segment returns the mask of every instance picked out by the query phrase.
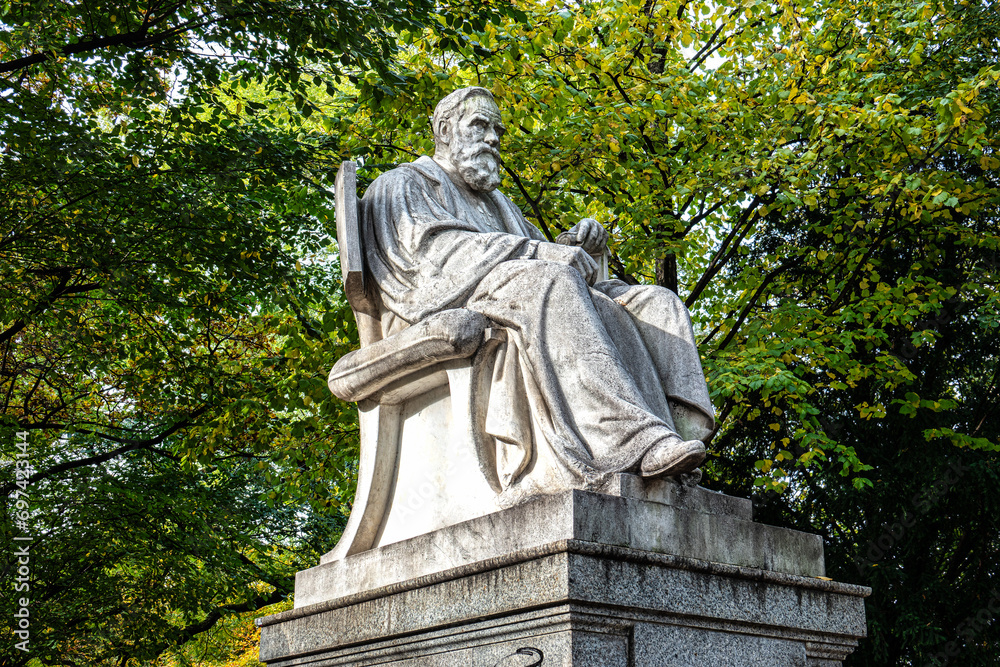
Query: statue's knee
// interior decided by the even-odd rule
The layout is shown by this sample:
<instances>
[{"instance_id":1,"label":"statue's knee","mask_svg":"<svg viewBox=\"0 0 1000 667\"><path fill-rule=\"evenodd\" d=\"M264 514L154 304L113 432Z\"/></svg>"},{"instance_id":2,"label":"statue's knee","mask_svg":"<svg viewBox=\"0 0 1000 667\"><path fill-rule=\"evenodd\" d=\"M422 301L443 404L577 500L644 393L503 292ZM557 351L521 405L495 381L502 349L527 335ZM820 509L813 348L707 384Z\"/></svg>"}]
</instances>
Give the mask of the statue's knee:
<instances>
[{"instance_id":1,"label":"statue's knee","mask_svg":"<svg viewBox=\"0 0 1000 667\"><path fill-rule=\"evenodd\" d=\"M656 285L637 285L630 287L629 292L630 296L646 300L655 300L660 302L665 306L673 308L679 307L684 308L684 304L676 294L668 288Z\"/></svg>"},{"instance_id":2,"label":"statue's knee","mask_svg":"<svg viewBox=\"0 0 1000 667\"><path fill-rule=\"evenodd\" d=\"M687 312L686 306L676 293L666 287L656 286L649 286L651 290L654 290L656 294L656 298L661 299L664 303L666 305L672 309Z\"/></svg>"},{"instance_id":3,"label":"statue's knee","mask_svg":"<svg viewBox=\"0 0 1000 667\"><path fill-rule=\"evenodd\" d=\"M625 301L636 307L644 308L649 307L652 312L660 313L669 320L675 320L679 318L686 319L690 317L689 312L683 301L672 291L664 287L652 285L638 285L630 288Z\"/></svg>"}]
</instances>

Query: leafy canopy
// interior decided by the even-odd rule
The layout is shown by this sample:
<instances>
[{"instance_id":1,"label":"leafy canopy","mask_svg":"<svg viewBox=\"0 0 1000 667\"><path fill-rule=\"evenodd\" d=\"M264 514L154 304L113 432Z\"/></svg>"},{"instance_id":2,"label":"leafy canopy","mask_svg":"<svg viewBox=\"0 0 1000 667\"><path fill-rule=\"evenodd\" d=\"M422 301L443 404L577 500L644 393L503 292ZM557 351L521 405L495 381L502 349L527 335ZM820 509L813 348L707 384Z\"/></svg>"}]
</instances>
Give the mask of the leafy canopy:
<instances>
[{"instance_id":1,"label":"leafy canopy","mask_svg":"<svg viewBox=\"0 0 1000 667\"><path fill-rule=\"evenodd\" d=\"M961 634L964 616L984 606L995 575L998 528L992 490L997 474L1000 356L997 349L1000 218L998 11L994 2L831 0L723 3L621 0L519 2L528 20L488 24L458 55L442 53L432 32L406 34L408 65L414 84L356 114L328 111L346 154L364 158L367 177L433 149L426 121L437 99L456 87L478 83L494 90L510 131L504 138L505 190L550 238L584 216L594 216L612 232L613 274L626 281L656 282L676 290L692 310L720 423L706 471L713 487L757 498L768 520L825 534L833 574L876 587L869 606L873 634L855 658L856 664L895 664L932 659L958 636L963 664L987 664L995 628ZM968 470L901 545L873 564L865 555L890 523L926 504L918 500L945 477L949 463Z\"/></svg>"}]
</instances>

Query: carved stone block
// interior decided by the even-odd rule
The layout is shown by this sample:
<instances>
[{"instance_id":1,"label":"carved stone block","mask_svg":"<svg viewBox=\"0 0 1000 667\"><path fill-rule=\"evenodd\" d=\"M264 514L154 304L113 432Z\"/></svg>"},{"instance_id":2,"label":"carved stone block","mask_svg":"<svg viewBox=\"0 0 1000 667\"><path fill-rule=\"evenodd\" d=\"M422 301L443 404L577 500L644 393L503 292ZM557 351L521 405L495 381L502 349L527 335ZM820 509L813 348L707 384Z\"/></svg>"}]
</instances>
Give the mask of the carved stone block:
<instances>
[{"instance_id":1,"label":"carved stone block","mask_svg":"<svg viewBox=\"0 0 1000 667\"><path fill-rule=\"evenodd\" d=\"M866 633L863 599L870 590L825 580L820 537L755 523L749 517L749 502L667 480L651 481L624 475L615 482L621 496L575 491L537 498L522 505L299 572L295 609L262 620L261 659L271 667L346 665L466 666L545 666L640 667L720 665L739 667L833 666L840 662Z\"/></svg>"}]
</instances>

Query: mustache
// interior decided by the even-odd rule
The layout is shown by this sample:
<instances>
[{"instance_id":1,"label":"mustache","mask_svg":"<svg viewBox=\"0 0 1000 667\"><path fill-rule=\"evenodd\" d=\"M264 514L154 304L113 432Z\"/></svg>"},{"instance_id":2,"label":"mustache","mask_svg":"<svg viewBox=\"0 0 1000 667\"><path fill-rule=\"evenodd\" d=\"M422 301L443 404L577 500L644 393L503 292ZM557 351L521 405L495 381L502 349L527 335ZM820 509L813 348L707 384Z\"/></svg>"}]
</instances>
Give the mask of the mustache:
<instances>
[{"instance_id":1,"label":"mustache","mask_svg":"<svg viewBox=\"0 0 1000 667\"><path fill-rule=\"evenodd\" d=\"M499 151L491 146L487 145L483 145L483 146L475 150L470 157L477 157L484 154L488 154L493 156L498 162L501 159Z\"/></svg>"}]
</instances>

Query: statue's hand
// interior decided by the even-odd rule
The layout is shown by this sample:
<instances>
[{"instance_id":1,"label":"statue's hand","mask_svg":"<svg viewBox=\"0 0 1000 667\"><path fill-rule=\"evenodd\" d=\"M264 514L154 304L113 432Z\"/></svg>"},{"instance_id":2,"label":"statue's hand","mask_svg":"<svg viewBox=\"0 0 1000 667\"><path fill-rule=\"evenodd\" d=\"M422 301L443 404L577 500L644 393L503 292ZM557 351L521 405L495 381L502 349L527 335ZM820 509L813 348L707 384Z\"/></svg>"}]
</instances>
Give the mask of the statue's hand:
<instances>
[{"instance_id":1,"label":"statue's hand","mask_svg":"<svg viewBox=\"0 0 1000 667\"><path fill-rule=\"evenodd\" d=\"M575 268L583 277L588 284L593 285L598 276L599 267L593 257L584 249L578 246L564 245L543 242L539 244L535 255L536 259L564 264Z\"/></svg>"},{"instance_id":2,"label":"statue's hand","mask_svg":"<svg viewBox=\"0 0 1000 667\"><path fill-rule=\"evenodd\" d=\"M592 218L584 218L570 230L559 235L557 243L582 247L587 252L592 255L601 255L607 246L608 234L601 224Z\"/></svg>"}]
</instances>

